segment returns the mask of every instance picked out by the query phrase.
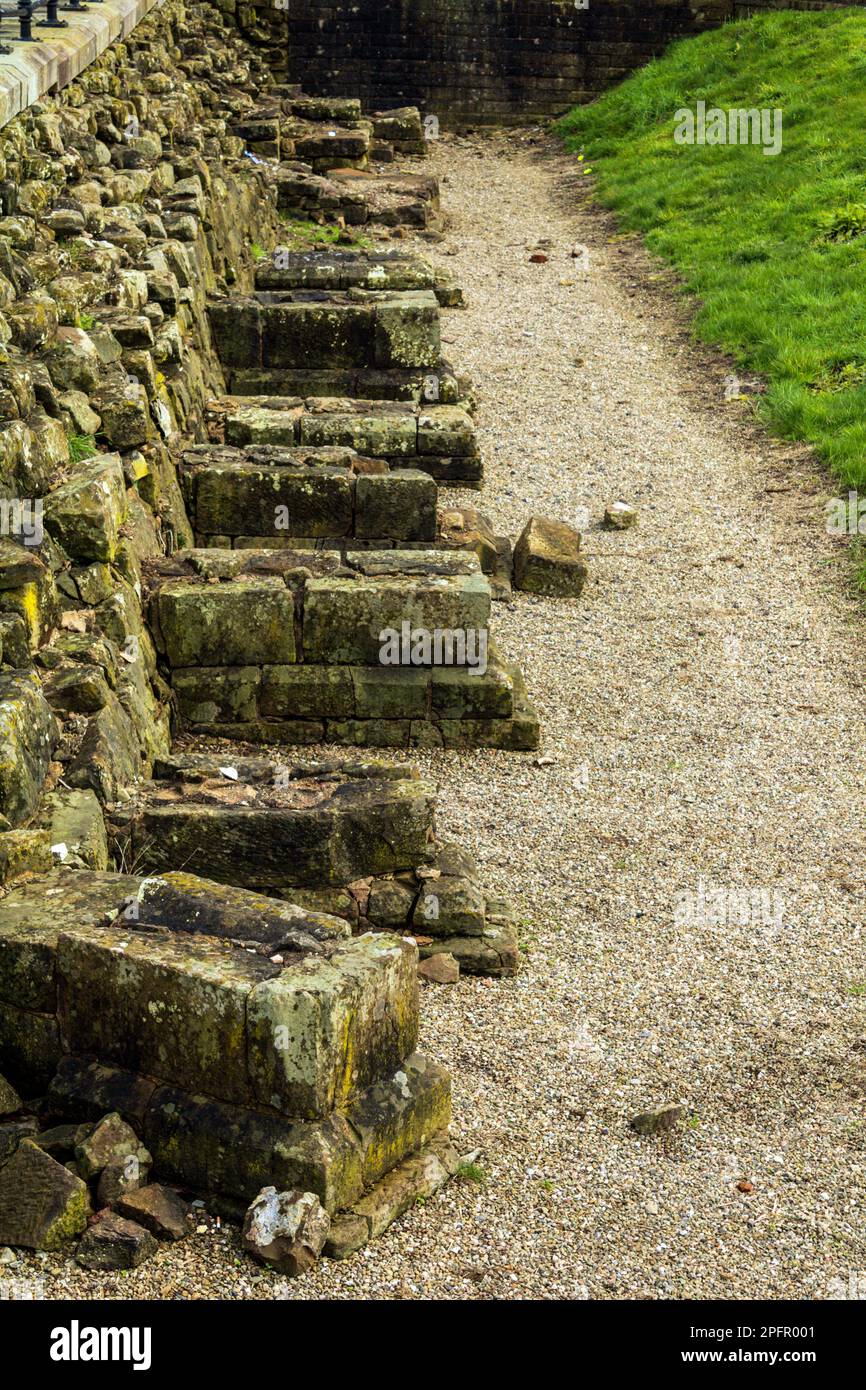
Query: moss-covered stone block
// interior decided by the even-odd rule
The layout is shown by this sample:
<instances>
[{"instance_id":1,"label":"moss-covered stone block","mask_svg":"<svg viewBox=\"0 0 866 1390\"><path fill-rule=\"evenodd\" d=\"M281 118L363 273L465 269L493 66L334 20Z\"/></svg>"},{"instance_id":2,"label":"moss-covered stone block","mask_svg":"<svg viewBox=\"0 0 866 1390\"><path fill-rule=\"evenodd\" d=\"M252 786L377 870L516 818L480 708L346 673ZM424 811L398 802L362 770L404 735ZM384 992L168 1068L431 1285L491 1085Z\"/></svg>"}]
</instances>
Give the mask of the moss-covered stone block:
<instances>
[{"instance_id":1,"label":"moss-covered stone block","mask_svg":"<svg viewBox=\"0 0 866 1390\"><path fill-rule=\"evenodd\" d=\"M355 536L360 539L391 539L399 541L414 541L435 540L437 520L436 512L437 488L431 476L418 470L396 469L384 474L363 474L358 477L355 490Z\"/></svg>"},{"instance_id":2,"label":"moss-covered stone block","mask_svg":"<svg viewBox=\"0 0 866 1390\"><path fill-rule=\"evenodd\" d=\"M74 934L60 934L57 944L57 970L60 987L59 1014L66 1052L94 1055L102 1060L194 1090L199 1089L242 1104L250 1100L247 1066L246 1007L251 988L278 970L264 958L226 947L221 941L202 937L151 935L105 927L96 932L76 926Z\"/></svg>"},{"instance_id":3,"label":"moss-covered stone block","mask_svg":"<svg viewBox=\"0 0 866 1390\"><path fill-rule=\"evenodd\" d=\"M171 667L209 666L213 667L292 663L296 660L294 633L294 603L292 594L280 578L240 578L229 583L210 585L178 580L163 584L156 598L159 630L164 651Z\"/></svg>"},{"instance_id":4,"label":"moss-covered stone block","mask_svg":"<svg viewBox=\"0 0 866 1390\"><path fill-rule=\"evenodd\" d=\"M310 580L305 589L303 630L304 660L327 663L354 663L362 665L395 664L382 659L386 633L402 634L404 622L412 629L463 631L487 631L490 609L489 582L480 574L450 576L432 575L414 577L362 578L328 577Z\"/></svg>"},{"instance_id":5,"label":"moss-covered stone block","mask_svg":"<svg viewBox=\"0 0 866 1390\"><path fill-rule=\"evenodd\" d=\"M126 487L121 460L118 454L101 455L81 465L77 476L51 493L45 501L45 523L48 531L60 544L66 553L76 560L109 562L116 558L120 529L126 515Z\"/></svg>"},{"instance_id":6,"label":"moss-covered stone block","mask_svg":"<svg viewBox=\"0 0 866 1390\"><path fill-rule=\"evenodd\" d=\"M317 1118L342 1105L382 1075L391 1073L416 1046L418 1023L418 994L415 947L405 940L383 934L369 934L337 948L327 960L309 957L253 989L247 1008L250 1074L257 1102L303 1118Z\"/></svg>"},{"instance_id":7,"label":"moss-covered stone block","mask_svg":"<svg viewBox=\"0 0 866 1390\"><path fill-rule=\"evenodd\" d=\"M19 825L32 814L36 806L47 771L55 736L55 721L41 690L38 679L33 672L3 670L0 674L0 811L14 826Z\"/></svg>"}]
</instances>

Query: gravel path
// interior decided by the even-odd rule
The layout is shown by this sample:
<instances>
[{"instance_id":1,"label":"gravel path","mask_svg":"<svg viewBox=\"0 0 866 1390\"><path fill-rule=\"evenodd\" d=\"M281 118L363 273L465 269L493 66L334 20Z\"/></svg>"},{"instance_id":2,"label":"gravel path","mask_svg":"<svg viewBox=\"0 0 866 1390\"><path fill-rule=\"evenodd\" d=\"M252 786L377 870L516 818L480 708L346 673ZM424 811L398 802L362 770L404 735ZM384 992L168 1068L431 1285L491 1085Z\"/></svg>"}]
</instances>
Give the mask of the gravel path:
<instances>
[{"instance_id":1,"label":"gravel path","mask_svg":"<svg viewBox=\"0 0 866 1390\"><path fill-rule=\"evenodd\" d=\"M434 151L453 225L432 254L459 276L470 306L446 317L447 354L477 382L487 477L482 507L514 537L530 512L574 520L587 507L590 581L580 602L517 598L495 610L499 644L521 662L545 732L541 756L489 753L418 755L440 784L440 829L478 852L489 885L516 897L524 923L525 969L516 981L463 980L455 987L424 986L424 1049L454 1071L456 1137L462 1149L480 1148L486 1182L456 1181L359 1255L289 1286L239 1259L235 1234L208 1230L126 1278L89 1277L44 1258L46 1292L131 1296L345 1298L826 1298L866 1265L866 974L861 925L865 912L863 629L844 550L822 532L822 482L801 452L766 442L741 404L724 404L724 364L688 344L661 275L598 212L580 211L574 165L518 133L505 139L441 141ZM634 1113L673 1099L688 1105L689 1122L671 1136L639 1138L627 1126ZM598 529L604 504L620 496L640 507L639 529L615 535ZM726 894L715 920L682 920L700 882ZM588 271L569 254L576 241L589 248ZM529 262L540 242L550 259Z\"/></svg>"}]
</instances>

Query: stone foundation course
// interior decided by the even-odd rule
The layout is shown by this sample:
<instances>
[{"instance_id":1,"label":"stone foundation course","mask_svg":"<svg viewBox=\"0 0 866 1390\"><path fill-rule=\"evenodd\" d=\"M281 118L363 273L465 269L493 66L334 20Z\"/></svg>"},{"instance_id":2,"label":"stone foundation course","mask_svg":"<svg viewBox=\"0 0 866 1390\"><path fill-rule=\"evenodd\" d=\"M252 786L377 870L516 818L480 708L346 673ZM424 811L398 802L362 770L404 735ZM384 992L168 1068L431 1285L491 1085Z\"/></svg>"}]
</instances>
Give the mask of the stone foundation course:
<instances>
[{"instance_id":1,"label":"stone foundation course","mask_svg":"<svg viewBox=\"0 0 866 1390\"><path fill-rule=\"evenodd\" d=\"M422 171L426 129L417 107L367 112L354 97L311 96L271 71L267 53L238 33L231 8L166 0L64 86L0 128L0 1099L0 1243L71 1251L88 1270L131 1269L187 1227L186 1195L200 1194L246 1224L251 1257L302 1271L315 1257L349 1255L455 1173L459 1160L449 1140L451 1077L417 1049L420 992L464 973L513 977L521 960L512 906L488 895L468 845L440 841L433 787L410 768L368 751L487 747L527 753L539 745L539 723L520 673L494 643L494 601L511 594L512 547L474 506L440 498L439 484L478 490L484 478L472 384L441 354L448 316L462 305L460 287L399 244L407 231L436 240L447 216L435 177ZM543 566L561 560L533 551L521 572L561 594Z\"/></svg>"}]
</instances>

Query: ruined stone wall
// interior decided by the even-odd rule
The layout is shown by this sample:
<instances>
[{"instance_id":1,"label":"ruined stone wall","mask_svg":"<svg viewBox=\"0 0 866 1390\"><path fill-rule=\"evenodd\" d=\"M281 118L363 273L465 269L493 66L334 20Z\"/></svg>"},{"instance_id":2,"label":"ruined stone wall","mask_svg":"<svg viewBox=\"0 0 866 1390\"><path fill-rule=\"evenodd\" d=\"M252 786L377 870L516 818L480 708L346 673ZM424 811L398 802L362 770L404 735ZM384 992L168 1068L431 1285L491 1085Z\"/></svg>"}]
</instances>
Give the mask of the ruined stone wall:
<instances>
[{"instance_id":1,"label":"ruined stone wall","mask_svg":"<svg viewBox=\"0 0 866 1390\"><path fill-rule=\"evenodd\" d=\"M415 104L445 127L526 121L563 112L575 102L588 99L658 54L674 39L723 21L733 13L733 0L676 0L648 5L634 0L591 0L582 8L570 0L339 0L292 0L290 17L263 6L237 5L235 13L245 33L269 45L272 62L291 80L303 80L307 91L357 95L370 108Z\"/></svg>"},{"instance_id":2,"label":"ruined stone wall","mask_svg":"<svg viewBox=\"0 0 866 1390\"><path fill-rule=\"evenodd\" d=\"M272 69L289 81L302 81L309 93L358 96L369 110L412 103L447 129L486 124L524 123L561 114L574 104L591 99L664 51L672 41L753 13L776 8L834 8L833 0L750 0L567 0L291 0L290 12L276 10L273 0L221 0L221 8L234 14L245 35L266 47Z\"/></svg>"},{"instance_id":3,"label":"ruined stone wall","mask_svg":"<svg viewBox=\"0 0 866 1390\"><path fill-rule=\"evenodd\" d=\"M155 10L125 41L114 45L57 95L36 103L0 129L0 691L0 809L7 829L27 824L63 766L66 782L104 803L169 746L169 706L140 606L142 563L192 539L171 453L176 436L203 437L203 401L224 389L222 369L211 343L206 301L214 292L252 282L253 244L276 216L275 197L230 126L252 101L247 90L270 80L263 63L209 5L189 11L178 1ZM5 857L33 853L36 868L47 853L46 832L21 830L18 845L0 844Z\"/></svg>"}]
</instances>

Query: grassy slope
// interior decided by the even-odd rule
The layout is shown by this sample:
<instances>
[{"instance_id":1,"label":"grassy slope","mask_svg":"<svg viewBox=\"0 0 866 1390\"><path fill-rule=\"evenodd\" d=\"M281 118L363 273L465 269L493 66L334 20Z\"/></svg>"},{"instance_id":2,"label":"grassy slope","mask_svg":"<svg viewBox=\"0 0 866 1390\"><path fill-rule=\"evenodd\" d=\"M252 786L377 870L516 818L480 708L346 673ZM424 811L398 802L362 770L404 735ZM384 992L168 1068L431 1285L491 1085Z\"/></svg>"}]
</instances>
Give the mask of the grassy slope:
<instances>
[{"instance_id":1,"label":"grassy slope","mask_svg":"<svg viewBox=\"0 0 866 1390\"><path fill-rule=\"evenodd\" d=\"M807 440L845 483L866 488L866 11L847 9L830 13L776 12L686 40L593 104L573 110L558 126L570 149L582 151L596 176L600 199L618 211L622 227L640 230L650 248L673 263L700 302L695 327L701 337L730 351L745 368L765 375L770 385L760 407L770 427L783 437ZM783 112L783 149L774 159L752 146L678 146L673 142L674 112L701 100L718 107L780 107ZM828 225L850 205L862 205L862 233L848 240L828 240Z\"/></svg>"}]
</instances>

